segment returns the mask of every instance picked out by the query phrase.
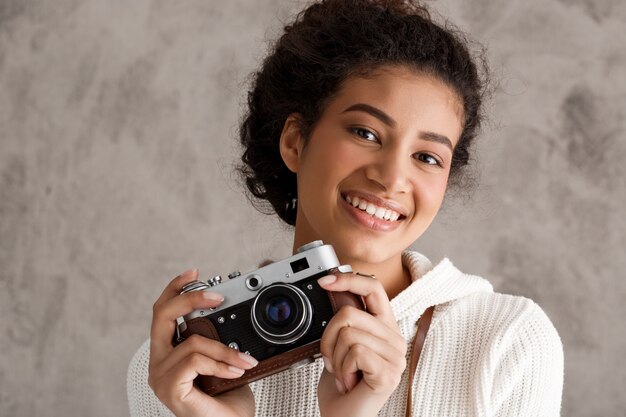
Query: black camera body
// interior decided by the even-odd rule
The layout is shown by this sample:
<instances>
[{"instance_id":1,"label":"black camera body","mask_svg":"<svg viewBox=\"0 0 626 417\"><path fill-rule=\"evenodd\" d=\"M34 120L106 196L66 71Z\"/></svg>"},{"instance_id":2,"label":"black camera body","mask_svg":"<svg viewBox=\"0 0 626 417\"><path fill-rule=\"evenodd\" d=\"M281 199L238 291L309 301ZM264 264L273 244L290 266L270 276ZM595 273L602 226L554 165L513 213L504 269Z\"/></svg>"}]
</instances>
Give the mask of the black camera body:
<instances>
[{"instance_id":1,"label":"black camera body","mask_svg":"<svg viewBox=\"0 0 626 417\"><path fill-rule=\"evenodd\" d=\"M200 387L209 394L217 394L288 368L309 363L319 356L319 341L326 325L340 307L350 305L362 309L366 308L361 297L345 292L328 292L318 285L317 280L323 276L334 273L352 272L350 267L340 265L332 246L316 241L300 247L295 255L244 274L234 271L224 283L219 275L205 282L195 281L186 285L181 293L211 289L224 295L224 302L214 309L197 310L178 319L176 345L192 334L199 334L219 341L232 348L249 354L259 361L259 365L235 380L223 379L212 376L198 378Z\"/></svg>"}]
</instances>

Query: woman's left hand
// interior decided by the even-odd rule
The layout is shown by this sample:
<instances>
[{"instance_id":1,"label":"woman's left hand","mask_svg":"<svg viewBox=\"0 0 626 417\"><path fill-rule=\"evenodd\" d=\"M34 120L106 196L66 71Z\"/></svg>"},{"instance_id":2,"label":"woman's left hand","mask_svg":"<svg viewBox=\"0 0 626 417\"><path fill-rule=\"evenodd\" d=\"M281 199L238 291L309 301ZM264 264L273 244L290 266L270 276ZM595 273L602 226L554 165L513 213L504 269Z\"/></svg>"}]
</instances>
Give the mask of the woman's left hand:
<instances>
[{"instance_id":1,"label":"woman's left hand","mask_svg":"<svg viewBox=\"0 0 626 417\"><path fill-rule=\"evenodd\" d=\"M350 273L325 276L318 281L321 287L329 291L346 291L363 296L367 307L367 312L348 306L342 307L329 322L321 339L321 352L324 358L325 368L318 385L318 397L321 416L375 416L398 385L406 365L407 345L399 330L386 293L381 283L376 278Z\"/></svg>"}]
</instances>

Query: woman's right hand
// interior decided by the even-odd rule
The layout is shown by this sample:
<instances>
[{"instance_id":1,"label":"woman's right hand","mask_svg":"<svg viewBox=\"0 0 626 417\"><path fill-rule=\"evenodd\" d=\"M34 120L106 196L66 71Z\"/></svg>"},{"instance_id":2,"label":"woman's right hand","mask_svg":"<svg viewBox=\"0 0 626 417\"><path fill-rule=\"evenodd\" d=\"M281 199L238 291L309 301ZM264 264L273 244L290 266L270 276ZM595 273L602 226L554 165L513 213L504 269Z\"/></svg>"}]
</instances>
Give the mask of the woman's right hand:
<instances>
[{"instance_id":1,"label":"woman's right hand","mask_svg":"<svg viewBox=\"0 0 626 417\"><path fill-rule=\"evenodd\" d=\"M170 282L154 305L151 333L149 373L148 382L158 398L177 416L193 417L208 416L241 417L254 415L255 411L253 394L247 385L214 397L209 396L196 387L193 382L198 375L214 375L221 378L236 378L241 376L245 370L252 368L258 363L253 358L228 347L220 342L197 335L193 335L175 347L172 343L177 317L183 316L196 309L219 306L224 299L220 294L208 291L194 291L179 295L184 285L198 278L198 270L189 270L175 278Z\"/></svg>"}]
</instances>

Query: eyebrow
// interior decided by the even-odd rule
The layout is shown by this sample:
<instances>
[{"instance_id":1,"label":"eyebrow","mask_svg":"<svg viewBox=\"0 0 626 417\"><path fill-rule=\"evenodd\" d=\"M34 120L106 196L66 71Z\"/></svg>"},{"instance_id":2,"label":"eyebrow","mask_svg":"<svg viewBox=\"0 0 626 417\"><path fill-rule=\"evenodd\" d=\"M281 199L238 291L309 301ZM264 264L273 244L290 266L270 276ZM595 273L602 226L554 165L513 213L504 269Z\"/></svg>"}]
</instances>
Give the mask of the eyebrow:
<instances>
[{"instance_id":1,"label":"eyebrow","mask_svg":"<svg viewBox=\"0 0 626 417\"><path fill-rule=\"evenodd\" d=\"M387 125L395 128L396 124L395 120L381 110L377 108L367 104L363 103L358 103L349 107L342 112L344 113L352 111L360 111L365 112L377 118Z\"/></svg>"},{"instance_id":2,"label":"eyebrow","mask_svg":"<svg viewBox=\"0 0 626 417\"><path fill-rule=\"evenodd\" d=\"M453 151L453 146L451 140L447 137L443 135L432 132L421 132L420 134L420 138L424 140L438 143L442 144L446 146L452 151Z\"/></svg>"},{"instance_id":3,"label":"eyebrow","mask_svg":"<svg viewBox=\"0 0 626 417\"><path fill-rule=\"evenodd\" d=\"M381 110L368 104L362 103L358 103L349 107L342 112L343 113L354 111L361 111L369 114L380 120L385 124L391 127L395 127L397 124L395 120ZM439 143L444 145L453 150L453 146L451 140L444 135L432 132L420 132L420 138L427 141Z\"/></svg>"}]
</instances>

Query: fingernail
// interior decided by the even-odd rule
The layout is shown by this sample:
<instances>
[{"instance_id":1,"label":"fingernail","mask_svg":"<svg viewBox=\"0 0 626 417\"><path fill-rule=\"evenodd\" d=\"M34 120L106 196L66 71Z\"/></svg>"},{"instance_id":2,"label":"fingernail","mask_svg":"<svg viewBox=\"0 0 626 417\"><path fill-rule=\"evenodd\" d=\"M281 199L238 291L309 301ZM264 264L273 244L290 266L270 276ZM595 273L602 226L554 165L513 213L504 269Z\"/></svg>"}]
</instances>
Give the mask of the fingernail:
<instances>
[{"instance_id":1,"label":"fingernail","mask_svg":"<svg viewBox=\"0 0 626 417\"><path fill-rule=\"evenodd\" d=\"M337 389L340 393L344 394L346 391L345 387L342 382L338 379L336 378L335 380Z\"/></svg>"},{"instance_id":2,"label":"fingernail","mask_svg":"<svg viewBox=\"0 0 626 417\"><path fill-rule=\"evenodd\" d=\"M333 373L333 369L331 361L326 357L324 356L322 356L324 364L325 367L328 372Z\"/></svg>"},{"instance_id":3,"label":"fingernail","mask_svg":"<svg viewBox=\"0 0 626 417\"><path fill-rule=\"evenodd\" d=\"M245 370L232 366L231 367L229 364L228 369L231 373L237 374L236 375L240 376L244 374Z\"/></svg>"},{"instance_id":4,"label":"fingernail","mask_svg":"<svg viewBox=\"0 0 626 417\"><path fill-rule=\"evenodd\" d=\"M220 301L220 302L224 300L224 297L220 294L214 292L206 291L202 291L202 294L205 299L213 301Z\"/></svg>"},{"instance_id":5,"label":"fingernail","mask_svg":"<svg viewBox=\"0 0 626 417\"><path fill-rule=\"evenodd\" d=\"M348 380L348 384L345 385L346 391L347 392L351 392L355 385L354 381Z\"/></svg>"},{"instance_id":6,"label":"fingernail","mask_svg":"<svg viewBox=\"0 0 626 417\"><path fill-rule=\"evenodd\" d=\"M321 278L317 281L320 286L328 285L336 281L337 277L334 275L328 275Z\"/></svg>"},{"instance_id":7,"label":"fingernail","mask_svg":"<svg viewBox=\"0 0 626 417\"><path fill-rule=\"evenodd\" d=\"M180 275L183 276L190 274L197 274L198 272L198 268L192 268L194 269L189 269L185 271Z\"/></svg>"},{"instance_id":8,"label":"fingernail","mask_svg":"<svg viewBox=\"0 0 626 417\"><path fill-rule=\"evenodd\" d=\"M238 354L241 359L245 361L253 367L257 366L258 365L258 361L253 357L250 355L246 354L242 352L239 352Z\"/></svg>"}]
</instances>

